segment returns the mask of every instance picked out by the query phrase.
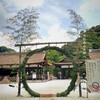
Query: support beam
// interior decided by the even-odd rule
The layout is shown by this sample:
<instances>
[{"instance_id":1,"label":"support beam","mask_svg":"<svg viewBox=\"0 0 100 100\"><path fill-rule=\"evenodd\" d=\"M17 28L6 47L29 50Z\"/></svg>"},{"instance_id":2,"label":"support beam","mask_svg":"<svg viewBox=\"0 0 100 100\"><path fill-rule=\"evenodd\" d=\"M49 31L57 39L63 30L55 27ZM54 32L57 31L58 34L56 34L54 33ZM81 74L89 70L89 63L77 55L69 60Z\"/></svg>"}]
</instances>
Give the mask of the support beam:
<instances>
[{"instance_id":1,"label":"support beam","mask_svg":"<svg viewBox=\"0 0 100 100\"><path fill-rule=\"evenodd\" d=\"M21 63L21 46L19 46L19 71L18 75L19 73L19 77L18 90L18 95L16 96L21 96L21 73L20 69Z\"/></svg>"},{"instance_id":2,"label":"support beam","mask_svg":"<svg viewBox=\"0 0 100 100\"><path fill-rule=\"evenodd\" d=\"M40 43L36 43L24 44L17 44L14 46L28 46L39 45L43 45L48 44L50 47L50 44L59 44L72 43L77 43L77 41L73 42L48 42Z\"/></svg>"}]
</instances>

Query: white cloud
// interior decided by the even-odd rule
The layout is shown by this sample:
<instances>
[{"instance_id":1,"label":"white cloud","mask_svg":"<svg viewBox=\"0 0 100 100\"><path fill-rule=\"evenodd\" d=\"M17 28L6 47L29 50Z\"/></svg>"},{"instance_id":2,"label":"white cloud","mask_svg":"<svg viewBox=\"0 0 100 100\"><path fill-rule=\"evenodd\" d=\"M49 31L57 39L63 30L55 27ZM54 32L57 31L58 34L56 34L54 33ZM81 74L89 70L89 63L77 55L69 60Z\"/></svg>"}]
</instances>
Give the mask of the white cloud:
<instances>
[{"instance_id":1,"label":"white cloud","mask_svg":"<svg viewBox=\"0 0 100 100\"><path fill-rule=\"evenodd\" d=\"M100 0L89 0L85 1L80 7L80 11L79 14L84 18L88 27L95 26L95 25L99 25L100 23Z\"/></svg>"},{"instance_id":2,"label":"white cloud","mask_svg":"<svg viewBox=\"0 0 100 100\"><path fill-rule=\"evenodd\" d=\"M57 42L62 41L68 41L69 39L69 37L67 37L66 30L62 29L60 29L60 25L58 24L55 25L50 28L50 30L48 30L48 35L49 33L48 39L49 41L53 41Z\"/></svg>"},{"instance_id":3,"label":"white cloud","mask_svg":"<svg viewBox=\"0 0 100 100\"><path fill-rule=\"evenodd\" d=\"M56 24L52 26L48 31L48 37L43 37L44 40L50 42L61 42L70 41L70 38L68 34L67 36L66 30L62 29L61 29L59 24Z\"/></svg>"},{"instance_id":4,"label":"white cloud","mask_svg":"<svg viewBox=\"0 0 100 100\"><path fill-rule=\"evenodd\" d=\"M40 17L38 21L39 23L40 29L43 29L47 31L50 27L58 23L63 24L64 23L63 20L66 20L67 16L66 11L66 9L63 9L62 6L57 5L58 2L61 3L58 1L54 1L57 3L53 3L55 2L51 0L51 1L46 0L46 1L42 7L42 9L40 11Z\"/></svg>"},{"instance_id":5,"label":"white cloud","mask_svg":"<svg viewBox=\"0 0 100 100\"><path fill-rule=\"evenodd\" d=\"M14 46L13 37L9 34L3 34L1 31L0 33L0 46L4 46L10 48L14 48Z\"/></svg>"},{"instance_id":6,"label":"white cloud","mask_svg":"<svg viewBox=\"0 0 100 100\"><path fill-rule=\"evenodd\" d=\"M42 22L47 24L45 25L47 26L48 25L52 25L56 23L59 23L60 22L59 17L58 17L54 14L46 12L47 13L44 13L40 14L40 20L44 21Z\"/></svg>"},{"instance_id":7,"label":"white cloud","mask_svg":"<svg viewBox=\"0 0 100 100\"><path fill-rule=\"evenodd\" d=\"M17 7L24 8L28 6L35 6L33 7L41 6L43 4L44 0L12 0L12 1Z\"/></svg>"},{"instance_id":8,"label":"white cloud","mask_svg":"<svg viewBox=\"0 0 100 100\"><path fill-rule=\"evenodd\" d=\"M43 4L44 0L11 0L7 1L9 0L4 0L2 3L0 0L0 13L4 18L8 18L14 16L15 15L17 10L23 9L29 6L34 7L41 6ZM11 12L6 11L8 10ZM14 10L15 10L15 11L14 12Z\"/></svg>"},{"instance_id":9,"label":"white cloud","mask_svg":"<svg viewBox=\"0 0 100 100\"><path fill-rule=\"evenodd\" d=\"M51 10L61 17L63 16L64 17L68 17L66 13L66 9L61 9L63 8L59 6L49 5L50 10Z\"/></svg>"},{"instance_id":10,"label":"white cloud","mask_svg":"<svg viewBox=\"0 0 100 100\"><path fill-rule=\"evenodd\" d=\"M6 12L3 7L3 5L0 1L0 15L5 15Z\"/></svg>"},{"instance_id":11,"label":"white cloud","mask_svg":"<svg viewBox=\"0 0 100 100\"><path fill-rule=\"evenodd\" d=\"M100 0L88 0L82 4L80 8L80 10L86 10L95 9L93 10L97 9L100 9Z\"/></svg>"},{"instance_id":12,"label":"white cloud","mask_svg":"<svg viewBox=\"0 0 100 100\"><path fill-rule=\"evenodd\" d=\"M31 43L35 43L38 42L36 43L40 42L38 43L43 42L66 42L71 41L70 37L66 32L66 30L62 29L61 29L59 24L56 24L52 26L48 31L48 36L42 36L42 39L38 39L31 42ZM41 46L37 46L39 48L46 46L48 45L41 45L43 46L39 45ZM61 44L62 45L57 44L57 46L61 47L63 45ZM50 46L56 46L56 44L52 45ZM35 50L36 48L36 47L35 45L34 48Z\"/></svg>"},{"instance_id":13,"label":"white cloud","mask_svg":"<svg viewBox=\"0 0 100 100\"><path fill-rule=\"evenodd\" d=\"M2 2L0 2L0 16L2 16L6 19L15 15L16 13L13 12L9 13L6 11L4 7Z\"/></svg>"}]
</instances>

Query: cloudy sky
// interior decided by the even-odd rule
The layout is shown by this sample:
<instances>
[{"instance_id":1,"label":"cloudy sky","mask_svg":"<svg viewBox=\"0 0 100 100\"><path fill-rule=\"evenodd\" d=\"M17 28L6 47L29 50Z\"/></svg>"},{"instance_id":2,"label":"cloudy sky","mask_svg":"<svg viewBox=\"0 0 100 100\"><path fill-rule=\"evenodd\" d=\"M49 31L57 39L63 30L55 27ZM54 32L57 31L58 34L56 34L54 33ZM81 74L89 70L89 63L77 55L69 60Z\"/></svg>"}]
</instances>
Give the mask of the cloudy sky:
<instances>
[{"instance_id":1,"label":"cloudy sky","mask_svg":"<svg viewBox=\"0 0 100 100\"><path fill-rule=\"evenodd\" d=\"M49 42L54 41L58 42L63 41L71 41L74 39L68 35L67 32L69 29L70 23L70 19L69 14L65 11L68 9L72 9L83 18L88 28L92 28L90 27L98 25L100 24L100 0L0 0L0 46L7 46L13 42L11 41L8 42L8 40L9 40L5 34L5 32L3 28L1 27L4 27L6 22L6 19L12 17L17 14L18 11L25 8L29 6L31 7L32 6L36 8L37 12L39 12L40 13L38 21L38 24L40 28L37 30L39 33L41 37L41 39L38 39L31 42Z\"/></svg>"}]
</instances>

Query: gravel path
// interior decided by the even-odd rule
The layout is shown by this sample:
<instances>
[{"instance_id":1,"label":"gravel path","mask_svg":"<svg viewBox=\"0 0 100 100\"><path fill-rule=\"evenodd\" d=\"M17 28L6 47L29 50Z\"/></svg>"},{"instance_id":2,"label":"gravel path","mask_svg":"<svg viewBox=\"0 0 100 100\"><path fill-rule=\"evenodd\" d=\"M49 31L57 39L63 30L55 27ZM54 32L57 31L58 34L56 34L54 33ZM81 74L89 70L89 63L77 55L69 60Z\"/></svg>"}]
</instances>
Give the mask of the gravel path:
<instances>
[{"instance_id":1,"label":"gravel path","mask_svg":"<svg viewBox=\"0 0 100 100\"><path fill-rule=\"evenodd\" d=\"M17 83L15 84L11 84L15 86L16 87L9 87L9 84L0 84L0 100L84 100L82 99L89 100L100 100L100 92L99 94L93 93L95 94L91 93L91 95L89 92L89 98L86 98L86 90L82 90L82 96L80 99L78 95L79 95L79 94L78 90L79 92L78 85L76 89L76 90L71 92L68 96L69 97L64 97L60 98L62 97L56 98L47 98L49 99L45 98L38 98L30 97L30 95L26 92L24 88L21 88L21 95L22 93L23 97L16 97L17 95L18 89L18 85ZM30 88L37 92L41 94L54 94L62 92L68 88L66 87L68 87L71 80L54 80L50 81L41 83L29 83L27 84L31 87ZM82 83L82 87L85 88L86 86L86 84L84 83Z\"/></svg>"}]
</instances>

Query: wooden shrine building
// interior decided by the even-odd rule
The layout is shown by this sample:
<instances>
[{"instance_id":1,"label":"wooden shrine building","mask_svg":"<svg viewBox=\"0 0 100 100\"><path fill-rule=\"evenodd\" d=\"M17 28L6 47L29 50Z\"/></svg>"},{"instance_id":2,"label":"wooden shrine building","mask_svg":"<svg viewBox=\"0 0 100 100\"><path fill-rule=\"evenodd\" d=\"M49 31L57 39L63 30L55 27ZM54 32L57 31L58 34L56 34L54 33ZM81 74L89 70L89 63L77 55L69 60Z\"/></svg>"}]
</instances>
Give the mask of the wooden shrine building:
<instances>
[{"instance_id":1,"label":"wooden shrine building","mask_svg":"<svg viewBox=\"0 0 100 100\"><path fill-rule=\"evenodd\" d=\"M89 50L89 58L92 59L100 59L100 49L93 49Z\"/></svg>"},{"instance_id":2,"label":"wooden shrine building","mask_svg":"<svg viewBox=\"0 0 100 100\"><path fill-rule=\"evenodd\" d=\"M54 64L56 66L54 67L59 67L61 70L61 79L65 79L69 77L69 76L66 75L66 70L72 70L73 67L72 62L68 61L67 58L64 58L64 59L59 62L58 62Z\"/></svg>"},{"instance_id":3,"label":"wooden shrine building","mask_svg":"<svg viewBox=\"0 0 100 100\"><path fill-rule=\"evenodd\" d=\"M61 70L61 79L66 79L70 77L71 77L71 70L73 69L73 65L71 61L69 60L67 59L69 58L64 58L64 59L59 62L58 62L54 64L56 66L54 67L59 67ZM82 62L79 62L80 65ZM65 72L68 71L67 73Z\"/></svg>"},{"instance_id":4,"label":"wooden shrine building","mask_svg":"<svg viewBox=\"0 0 100 100\"><path fill-rule=\"evenodd\" d=\"M46 55L46 53L45 52L41 52L39 53L33 54L29 59L26 66L25 67L26 72L27 76L28 79L32 79L32 75L34 74L34 78L37 79L41 79L42 78L43 70L43 66L49 66L47 62ZM6 53L2 53L1 55L0 53L0 76L7 76L11 75L11 69L14 68L19 68L19 53L9 53L11 54ZM22 62L26 55L26 53L22 53L21 56L21 62Z\"/></svg>"}]
</instances>

